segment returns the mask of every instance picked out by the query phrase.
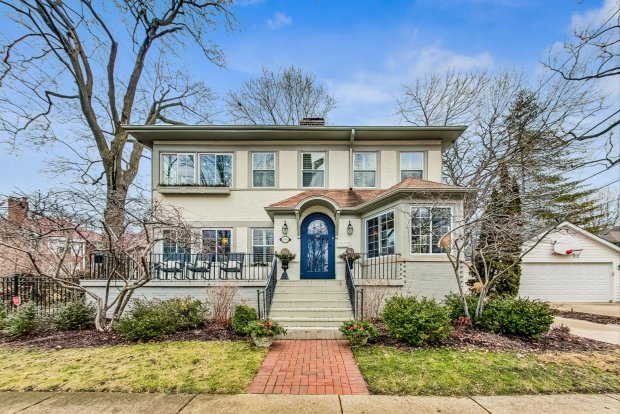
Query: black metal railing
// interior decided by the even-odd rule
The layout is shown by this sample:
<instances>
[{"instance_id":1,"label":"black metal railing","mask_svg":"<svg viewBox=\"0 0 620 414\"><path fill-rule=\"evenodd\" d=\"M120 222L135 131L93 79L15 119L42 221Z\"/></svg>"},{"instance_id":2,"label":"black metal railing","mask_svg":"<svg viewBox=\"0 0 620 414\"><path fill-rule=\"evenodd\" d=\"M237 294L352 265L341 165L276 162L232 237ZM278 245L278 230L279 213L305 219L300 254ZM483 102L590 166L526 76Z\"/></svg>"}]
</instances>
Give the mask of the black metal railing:
<instances>
[{"instance_id":1,"label":"black metal railing","mask_svg":"<svg viewBox=\"0 0 620 414\"><path fill-rule=\"evenodd\" d=\"M364 293L363 289L358 289L355 284L351 265L354 264L349 260L345 260L345 278L348 294L352 308L353 314L355 319L359 320L363 319L364 297Z\"/></svg>"},{"instance_id":2,"label":"black metal railing","mask_svg":"<svg viewBox=\"0 0 620 414\"><path fill-rule=\"evenodd\" d=\"M272 261L271 267L271 271L266 284L265 288L257 290L257 306L259 318L265 318L269 315L277 281L277 258L274 257Z\"/></svg>"},{"instance_id":3,"label":"black metal railing","mask_svg":"<svg viewBox=\"0 0 620 414\"><path fill-rule=\"evenodd\" d=\"M400 253L371 257L370 257L365 253L359 253L360 257L351 264L352 279L398 279L402 277Z\"/></svg>"},{"instance_id":4,"label":"black metal railing","mask_svg":"<svg viewBox=\"0 0 620 414\"><path fill-rule=\"evenodd\" d=\"M7 309L11 311L17 309L18 305L22 305L34 302L40 313L52 314L62 305L82 297L83 293L77 290L64 287L59 283L46 277L25 275L17 275L0 277L0 302Z\"/></svg>"},{"instance_id":5,"label":"black metal railing","mask_svg":"<svg viewBox=\"0 0 620 414\"><path fill-rule=\"evenodd\" d=\"M232 252L225 254L187 254L183 253L167 254L151 254L147 266L150 280L168 280L172 281L195 280L264 280L268 279L273 256L269 255L241 253ZM100 280L115 279L138 279L144 275L145 269L138 261L128 257L120 258L104 254L96 254L91 258L89 273L83 278Z\"/></svg>"}]
</instances>

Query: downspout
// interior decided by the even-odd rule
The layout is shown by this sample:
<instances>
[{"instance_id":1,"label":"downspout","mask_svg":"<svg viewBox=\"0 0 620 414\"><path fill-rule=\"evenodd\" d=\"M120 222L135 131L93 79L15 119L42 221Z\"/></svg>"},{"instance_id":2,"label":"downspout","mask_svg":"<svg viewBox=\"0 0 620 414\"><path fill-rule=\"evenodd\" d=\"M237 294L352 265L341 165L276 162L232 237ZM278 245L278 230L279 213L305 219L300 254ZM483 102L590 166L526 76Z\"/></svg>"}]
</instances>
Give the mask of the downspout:
<instances>
[{"instance_id":1,"label":"downspout","mask_svg":"<svg viewBox=\"0 0 620 414\"><path fill-rule=\"evenodd\" d=\"M349 150L349 190L352 190L353 188L353 145L355 138L355 129L351 129L351 132Z\"/></svg>"}]
</instances>

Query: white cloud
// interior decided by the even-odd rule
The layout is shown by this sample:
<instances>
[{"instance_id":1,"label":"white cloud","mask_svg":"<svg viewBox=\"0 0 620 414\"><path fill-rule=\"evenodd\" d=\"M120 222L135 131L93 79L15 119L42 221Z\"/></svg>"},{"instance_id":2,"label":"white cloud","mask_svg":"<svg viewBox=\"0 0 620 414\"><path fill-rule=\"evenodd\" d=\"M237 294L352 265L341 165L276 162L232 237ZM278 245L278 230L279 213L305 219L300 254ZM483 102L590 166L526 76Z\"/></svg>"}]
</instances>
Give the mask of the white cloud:
<instances>
[{"instance_id":1,"label":"white cloud","mask_svg":"<svg viewBox=\"0 0 620 414\"><path fill-rule=\"evenodd\" d=\"M273 17L267 20L267 25L270 30L276 30L281 28L292 24L292 18L289 16L281 12L276 12Z\"/></svg>"},{"instance_id":2,"label":"white cloud","mask_svg":"<svg viewBox=\"0 0 620 414\"><path fill-rule=\"evenodd\" d=\"M570 27L571 31L577 29L585 27L589 25L595 26L601 24L610 18L613 13L618 11L618 0L605 0L603 6L597 9L590 9L581 14L574 14L571 18L571 22Z\"/></svg>"}]
</instances>

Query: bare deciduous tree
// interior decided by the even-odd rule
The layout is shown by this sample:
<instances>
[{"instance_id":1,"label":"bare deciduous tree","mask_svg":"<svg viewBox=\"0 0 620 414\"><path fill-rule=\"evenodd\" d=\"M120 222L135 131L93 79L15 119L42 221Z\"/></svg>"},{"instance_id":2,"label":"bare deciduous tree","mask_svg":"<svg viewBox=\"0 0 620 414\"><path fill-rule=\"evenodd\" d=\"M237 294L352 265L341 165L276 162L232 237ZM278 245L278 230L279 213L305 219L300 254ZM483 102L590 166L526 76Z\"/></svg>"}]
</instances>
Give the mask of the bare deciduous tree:
<instances>
[{"instance_id":1,"label":"bare deciduous tree","mask_svg":"<svg viewBox=\"0 0 620 414\"><path fill-rule=\"evenodd\" d=\"M0 230L0 264L36 276L45 278L73 291L81 292L95 304L97 310L95 324L98 331L107 331L122 315L136 290L148 283L154 277L150 257L154 246L164 239L164 234L157 229L164 227L188 235L186 239L191 240L192 229L183 222L180 212L172 208L155 203L149 209L147 200L129 200L122 227L111 227L98 213L100 205L106 201L93 192L67 190L45 194L35 193L28 196L28 209L20 222L2 220ZM80 281L84 279L98 279L103 282L103 294ZM96 251L99 261L90 262L90 256ZM87 266L76 266L76 259L87 262ZM73 247L79 245L79 254ZM110 232L115 232L115 237L110 236ZM102 238L109 242L101 243Z\"/></svg>"},{"instance_id":2,"label":"bare deciduous tree","mask_svg":"<svg viewBox=\"0 0 620 414\"><path fill-rule=\"evenodd\" d=\"M229 92L226 98L226 103L230 117L235 123L263 125L296 125L303 117L325 117L336 107L336 101L332 96L328 95L324 87L316 81L316 77L303 71L302 68L291 67L275 72L264 67L261 76L247 81L236 91Z\"/></svg>"},{"instance_id":3,"label":"bare deciduous tree","mask_svg":"<svg viewBox=\"0 0 620 414\"><path fill-rule=\"evenodd\" d=\"M130 140L122 125L134 122L153 124L158 122L175 123L174 117L203 120L209 116L204 111L213 92L202 83L193 81L179 69L175 70L175 56L188 40L194 41L209 61L217 65L224 65L223 52L209 40L208 33L215 29L221 18L228 29L234 24L228 0L174 0L167 2L140 0L117 0L113 2L37 0L0 1L6 20L0 77L0 129L6 141L23 146L23 136L43 145L56 139L68 146L73 161L81 161L80 174L82 179L93 184L104 182L106 191L105 220L114 238L122 227L128 191L138 172L144 147ZM87 143L84 147L77 144L82 137ZM71 163L61 162L65 168L72 168Z\"/></svg>"}]
</instances>

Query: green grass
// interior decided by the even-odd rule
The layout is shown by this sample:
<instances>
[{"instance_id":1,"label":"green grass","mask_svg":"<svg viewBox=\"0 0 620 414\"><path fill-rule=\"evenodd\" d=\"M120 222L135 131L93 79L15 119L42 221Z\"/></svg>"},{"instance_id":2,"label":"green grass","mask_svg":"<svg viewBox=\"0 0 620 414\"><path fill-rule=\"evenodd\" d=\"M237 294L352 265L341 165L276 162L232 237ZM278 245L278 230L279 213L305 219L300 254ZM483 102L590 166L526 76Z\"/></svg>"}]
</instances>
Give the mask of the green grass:
<instances>
[{"instance_id":1,"label":"green grass","mask_svg":"<svg viewBox=\"0 0 620 414\"><path fill-rule=\"evenodd\" d=\"M54 351L21 349L0 347L0 391L104 391L229 394L244 392L260 367L266 351L242 342L214 342L170 342L91 348L70 349Z\"/></svg>"},{"instance_id":2,"label":"green grass","mask_svg":"<svg viewBox=\"0 0 620 414\"><path fill-rule=\"evenodd\" d=\"M372 393L377 394L408 395L487 395L620 392L620 352L615 351L603 353L581 354L521 354L505 352L490 352L440 349L422 350L410 352L388 347L374 346L354 350L356 359Z\"/></svg>"}]
</instances>

